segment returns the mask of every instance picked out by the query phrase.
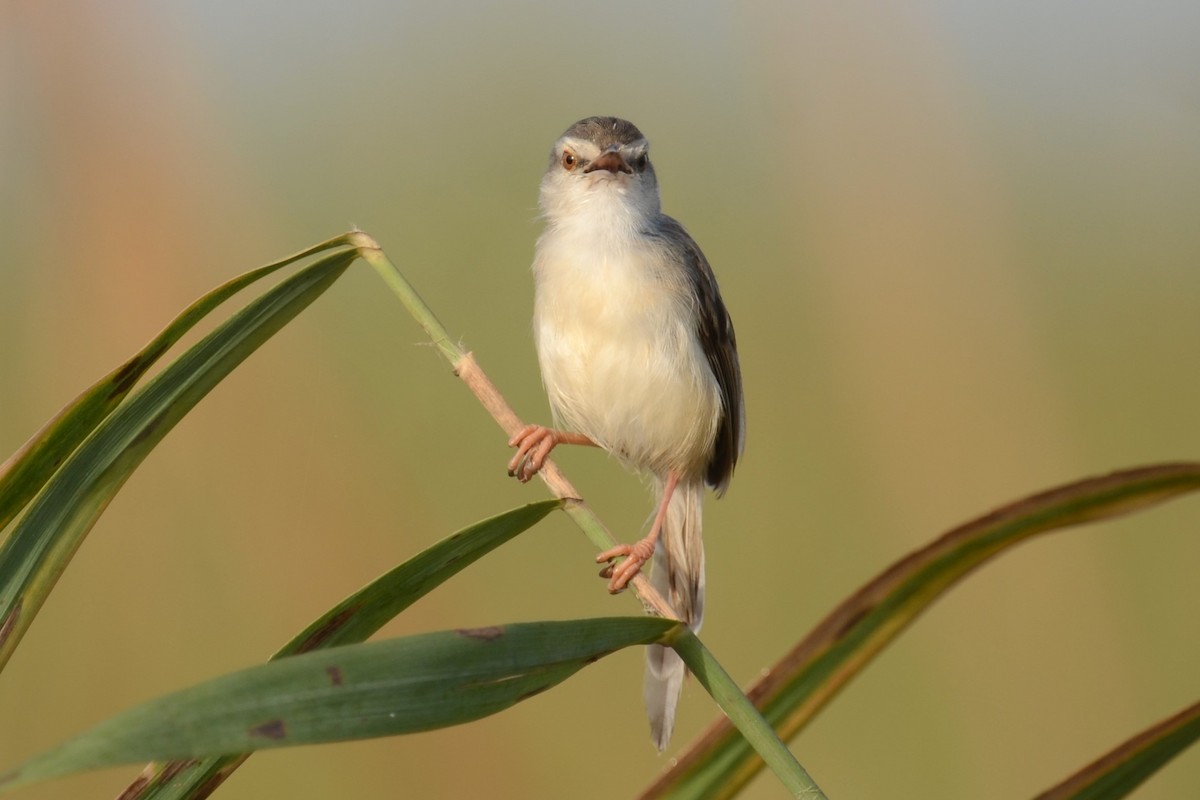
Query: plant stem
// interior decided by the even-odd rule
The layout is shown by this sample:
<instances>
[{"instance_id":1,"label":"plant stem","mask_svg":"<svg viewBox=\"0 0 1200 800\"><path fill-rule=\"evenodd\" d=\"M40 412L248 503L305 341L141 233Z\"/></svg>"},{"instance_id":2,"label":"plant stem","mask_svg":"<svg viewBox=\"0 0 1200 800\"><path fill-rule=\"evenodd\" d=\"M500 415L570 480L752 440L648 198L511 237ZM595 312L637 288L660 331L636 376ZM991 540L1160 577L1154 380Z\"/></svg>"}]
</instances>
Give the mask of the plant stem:
<instances>
[{"instance_id":1,"label":"plant stem","mask_svg":"<svg viewBox=\"0 0 1200 800\"><path fill-rule=\"evenodd\" d=\"M681 634L668 644L681 656L688 667L767 765L795 797L805 800L827 800L826 796L764 718L720 664L689 629L683 628Z\"/></svg>"},{"instance_id":2,"label":"plant stem","mask_svg":"<svg viewBox=\"0 0 1200 800\"><path fill-rule=\"evenodd\" d=\"M454 342L440 322L412 286L386 256L375 240L363 231L356 231L347 235L348 242L358 250L360 256L376 271L430 338L435 346L506 434L511 436L523 428L524 424L475 360L473 355ZM538 473L556 497L567 500L564 510L599 550L612 548L617 542L595 514L584 502L577 491L552 461L548 459ZM640 572L630 584L647 611L669 619L679 618L665 599L653 587Z\"/></svg>"}]
</instances>

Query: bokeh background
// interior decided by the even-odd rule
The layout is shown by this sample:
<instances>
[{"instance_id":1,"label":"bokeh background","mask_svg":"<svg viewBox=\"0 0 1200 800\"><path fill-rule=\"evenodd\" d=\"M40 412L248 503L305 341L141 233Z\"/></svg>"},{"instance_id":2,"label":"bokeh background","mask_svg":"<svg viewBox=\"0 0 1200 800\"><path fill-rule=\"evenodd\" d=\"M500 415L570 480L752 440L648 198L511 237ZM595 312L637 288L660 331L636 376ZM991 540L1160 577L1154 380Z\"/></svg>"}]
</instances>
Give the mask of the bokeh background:
<instances>
[{"instance_id":1,"label":"bokeh background","mask_svg":"<svg viewBox=\"0 0 1200 800\"><path fill-rule=\"evenodd\" d=\"M372 233L527 419L547 419L529 332L536 189L550 143L572 120L596 113L630 117L651 137L667 210L688 224L715 266L738 329L749 413L749 448L728 496L707 506L709 611L704 638L733 674L747 684L862 581L947 528L1032 491L1112 469L1200 455L1200 7L1193 2L629 3L474 2L7 2L0 9L0 449L5 456L76 392L139 347L189 301L229 277L357 225ZM8 766L131 704L263 659L322 610L432 541L489 514L545 496L504 477L505 442L373 273L361 266L206 398L149 459L94 529L0 682L0 765ZM1127 519L1034 540L972 577L922 619L792 744L832 798L1005 798L1031 796L1142 728L1197 699L1200 503L1192 498ZM667 762L650 745L640 704L641 654L626 651L502 716L435 734L256 755L217 795L223 798L431 797L604 798L631 796ZM632 597L608 598L589 564L590 545L564 518L556 516L415 606L385 633L638 611ZM643 485L600 453L564 452L559 461L614 530L637 534L652 507ZM104 771L17 793L23 799L114 796L137 770ZM1145 786L1139 798L1194 797L1200 784L1200 753L1188 752ZM717 711L695 685L685 695L675 746L682 747ZM745 796L780 796L767 774Z\"/></svg>"}]
</instances>

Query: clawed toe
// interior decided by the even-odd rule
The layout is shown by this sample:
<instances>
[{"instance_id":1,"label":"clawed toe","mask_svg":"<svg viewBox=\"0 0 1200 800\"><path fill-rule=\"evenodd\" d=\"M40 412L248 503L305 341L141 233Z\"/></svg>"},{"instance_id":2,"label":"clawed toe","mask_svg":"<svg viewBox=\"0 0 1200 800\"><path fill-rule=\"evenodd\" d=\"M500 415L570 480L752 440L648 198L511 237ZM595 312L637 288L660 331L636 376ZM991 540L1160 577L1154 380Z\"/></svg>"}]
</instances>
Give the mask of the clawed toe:
<instances>
[{"instance_id":1,"label":"clawed toe","mask_svg":"<svg viewBox=\"0 0 1200 800\"><path fill-rule=\"evenodd\" d=\"M516 446L518 450L507 465L507 474L523 482L528 482L542 467L551 450L558 444L558 435L556 431L539 425L528 425L509 439L509 446Z\"/></svg>"},{"instance_id":2,"label":"clawed toe","mask_svg":"<svg viewBox=\"0 0 1200 800\"><path fill-rule=\"evenodd\" d=\"M624 590L653 554L654 545L652 541L643 540L633 545L620 545L600 553L596 558L597 563L609 562L599 572L600 576L609 580L608 591L612 594L616 594ZM623 561L615 564L610 562L619 557L624 557Z\"/></svg>"}]
</instances>

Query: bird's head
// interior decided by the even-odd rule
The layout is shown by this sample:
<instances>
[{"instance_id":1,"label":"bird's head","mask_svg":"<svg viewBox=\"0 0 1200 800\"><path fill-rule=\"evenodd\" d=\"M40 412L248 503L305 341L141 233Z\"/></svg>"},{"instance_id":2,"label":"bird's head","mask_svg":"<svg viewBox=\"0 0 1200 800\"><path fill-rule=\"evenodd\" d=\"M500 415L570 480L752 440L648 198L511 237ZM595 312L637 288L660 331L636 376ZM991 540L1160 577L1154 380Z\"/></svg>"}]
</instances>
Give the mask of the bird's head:
<instances>
[{"instance_id":1,"label":"bird's head","mask_svg":"<svg viewBox=\"0 0 1200 800\"><path fill-rule=\"evenodd\" d=\"M637 216L653 216L659 214L660 206L657 179L648 155L648 142L636 126L625 120L614 117L589 117L573 124L554 143L541 187L540 206L550 222L560 222L568 217L593 211L605 212L619 210Z\"/></svg>"}]
</instances>

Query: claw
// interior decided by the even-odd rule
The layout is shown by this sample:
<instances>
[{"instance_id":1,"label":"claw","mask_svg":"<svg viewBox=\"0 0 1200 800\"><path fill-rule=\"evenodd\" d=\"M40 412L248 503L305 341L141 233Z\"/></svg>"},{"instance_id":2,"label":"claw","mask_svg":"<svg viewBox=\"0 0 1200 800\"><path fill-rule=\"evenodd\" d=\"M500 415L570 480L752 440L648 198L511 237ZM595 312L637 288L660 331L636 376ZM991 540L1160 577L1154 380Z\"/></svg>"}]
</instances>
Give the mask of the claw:
<instances>
[{"instance_id":1,"label":"claw","mask_svg":"<svg viewBox=\"0 0 1200 800\"><path fill-rule=\"evenodd\" d=\"M538 425L528 425L509 439L509 446L518 447L517 451L508 464L506 473L522 482L528 482L543 466L552 449L561 442L561 436L557 431Z\"/></svg>"},{"instance_id":2,"label":"claw","mask_svg":"<svg viewBox=\"0 0 1200 800\"><path fill-rule=\"evenodd\" d=\"M642 567L653 555L664 522L671 497L679 480L679 473L671 472L668 476L656 516L649 532L646 537L632 545L619 545L601 553L596 558L597 563L611 562L618 557L625 557L623 561L617 564L608 563L600 572L601 577L609 579L608 591L613 594L623 591L634 577L640 572Z\"/></svg>"},{"instance_id":3,"label":"claw","mask_svg":"<svg viewBox=\"0 0 1200 800\"><path fill-rule=\"evenodd\" d=\"M640 572L643 565L653 556L657 534L657 529L651 535L632 545L620 545L600 553L596 558L597 563L611 562L618 557L624 557L624 560L617 564L609 563L600 570L600 576L609 579L608 591L612 594L616 594L624 590L632 579Z\"/></svg>"}]
</instances>

